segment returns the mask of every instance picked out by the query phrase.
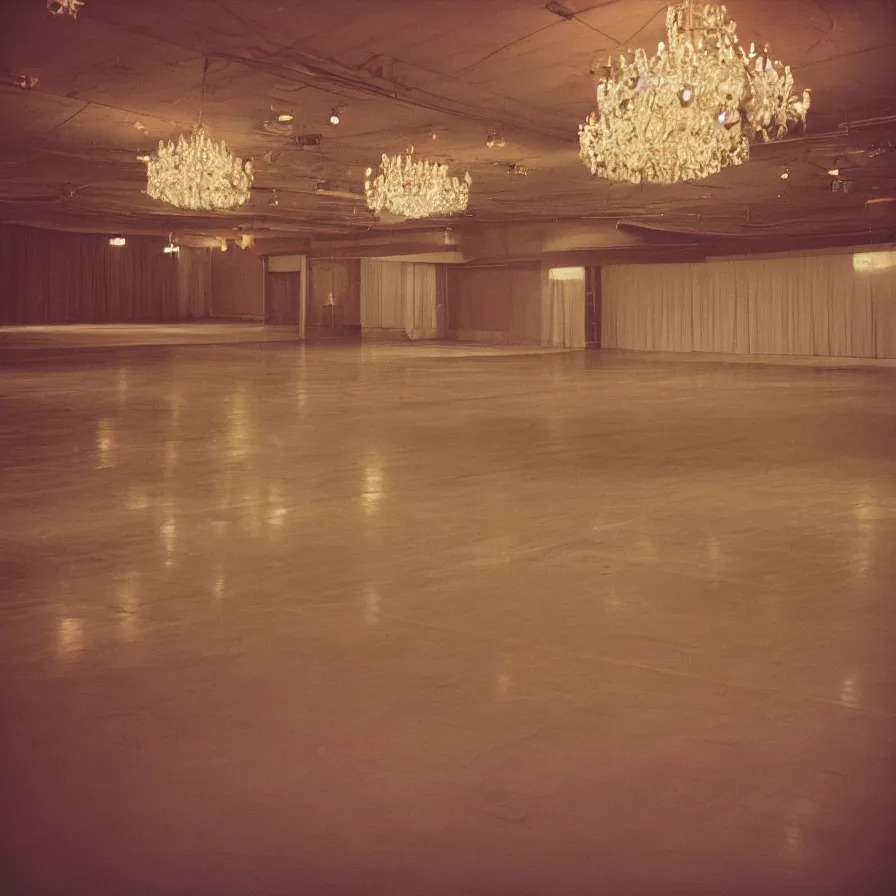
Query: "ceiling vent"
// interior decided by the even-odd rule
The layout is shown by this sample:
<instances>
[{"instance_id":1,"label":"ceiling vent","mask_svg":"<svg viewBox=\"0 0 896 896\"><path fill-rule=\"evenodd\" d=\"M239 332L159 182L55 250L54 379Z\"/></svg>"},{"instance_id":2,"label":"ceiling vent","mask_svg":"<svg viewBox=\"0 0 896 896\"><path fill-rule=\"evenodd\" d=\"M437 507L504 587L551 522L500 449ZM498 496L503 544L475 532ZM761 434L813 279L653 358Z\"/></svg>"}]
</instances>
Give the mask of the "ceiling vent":
<instances>
[{"instance_id":1,"label":"ceiling vent","mask_svg":"<svg viewBox=\"0 0 896 896\"><path fill-rule=\"evenodd\" d=\"M568 9L568 8L557 2L550 2L546 4L545 9L557 16L566 20L571 20L576 17L576 13Z\"/></svg>"},{"instance_id":2,"label":"ceiling vent","mask_svg":"<svg viewBox=\"0 0 896 896\"><path fill-rule=\"evenodd\" d=\"M282 122L275 120L266 120L263 124L263 128L265 132L278 136L287 137L292 136L293 132L293 125L289 122Z\"/></svg>"}]
</instances>

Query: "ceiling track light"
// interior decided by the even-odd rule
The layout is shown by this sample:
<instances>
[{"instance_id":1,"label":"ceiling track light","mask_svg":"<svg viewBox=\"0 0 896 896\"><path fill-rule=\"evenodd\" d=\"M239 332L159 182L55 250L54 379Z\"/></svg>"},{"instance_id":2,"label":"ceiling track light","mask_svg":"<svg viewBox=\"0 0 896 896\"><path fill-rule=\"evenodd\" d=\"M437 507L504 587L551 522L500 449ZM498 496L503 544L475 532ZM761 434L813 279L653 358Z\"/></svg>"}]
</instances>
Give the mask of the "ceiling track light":
<instances>
[{"instance_id":1,"label":"ceiling track light","mask_svg":"<svg viewBox=\"0 0 896 896\"><path fill-rule=\"evenodd\" d=\"M24 74L20 75L14 75L12 82L15 87L29 91L35 87L39 82L39 78L35 76Z\"/></svg>"}]
</instances>

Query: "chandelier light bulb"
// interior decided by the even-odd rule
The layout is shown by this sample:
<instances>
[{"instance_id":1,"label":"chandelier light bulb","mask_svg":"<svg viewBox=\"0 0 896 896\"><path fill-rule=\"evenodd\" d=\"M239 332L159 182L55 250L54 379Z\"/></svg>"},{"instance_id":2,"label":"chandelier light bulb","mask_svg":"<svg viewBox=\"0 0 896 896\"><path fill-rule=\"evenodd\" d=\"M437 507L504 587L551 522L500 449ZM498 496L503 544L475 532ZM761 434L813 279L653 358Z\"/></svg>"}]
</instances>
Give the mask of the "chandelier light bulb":
<instances>
[{"instance_id":1,"label":"chandelier light bulb","mask_svg":"<svg viewBox=\"0 0 896 896\"><path fill-rule=\"evenodd\" d=\"M580 157L593 174L615 182L666 184L704 179L727 167L748 162L752 140L770 141L782 139L795 124L805 124L810 104L810 92L795 93L792 69L771 57L766 47L760 55L753 44L747 52L739 42L735 23L728 19L725 6L685 1L668 7L666 21L667 39L650 58L642 48L599 67L602 74L597 91L597 108L579 128Z\"/></svg>"}]
</instances>

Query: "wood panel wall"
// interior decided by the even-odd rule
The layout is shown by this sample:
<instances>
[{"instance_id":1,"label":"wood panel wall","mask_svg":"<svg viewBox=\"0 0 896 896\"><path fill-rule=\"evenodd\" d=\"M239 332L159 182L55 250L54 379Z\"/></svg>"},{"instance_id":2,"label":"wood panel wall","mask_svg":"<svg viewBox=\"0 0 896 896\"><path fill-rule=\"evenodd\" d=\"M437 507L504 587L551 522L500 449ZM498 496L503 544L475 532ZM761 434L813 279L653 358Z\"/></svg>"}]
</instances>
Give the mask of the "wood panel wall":
<instances>
[{"instance_id":1,"label":"wood panel wall","mask_svg":"<svg viewBox=\"0 0 896 896\"><path fill-rule=\"evenodd\" d=\"M250 249L231 247L225 253L218 250L209 250L211 259L210 306L210 315L215 318L239 320L262 320L264 316L264 260Z\"/></svg>"},{"instance_id":2,"label":"wood panel wall","mask_svg":"<svg viewBox=\"0 0 896 896\"><path fill-rule=\"evenodd\" d=\"M163 253L165 238L128 237L125 247L111 247L106 236L50 231L0 223L0 324L23 324L166 322L196 319L206 316L208 250L182 248L179 256Z\"/></svg>"},{"instance_id":3,"label":"wood panel wall","mask_svg":"<svg viewBox=\"0 0 896 896\"><path fill-rule=\"evenodd\" d=\"M470 268L452 265L446 267L445 284L448 313L449 337L463 341L489 342L499 344L539 344L541 339L542 278L539 264L486 268Z\"/></svg>"}]
</instances>

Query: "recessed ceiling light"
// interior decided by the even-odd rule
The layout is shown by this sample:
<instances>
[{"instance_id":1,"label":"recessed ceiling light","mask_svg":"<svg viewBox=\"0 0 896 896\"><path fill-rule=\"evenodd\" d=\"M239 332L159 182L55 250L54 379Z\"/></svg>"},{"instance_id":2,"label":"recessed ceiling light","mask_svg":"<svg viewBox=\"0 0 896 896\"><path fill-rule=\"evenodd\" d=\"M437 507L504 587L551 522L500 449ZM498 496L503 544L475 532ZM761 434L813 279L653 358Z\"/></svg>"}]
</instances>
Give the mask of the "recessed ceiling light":
<instances>
[{"instance_id":1,"label":"recessed ceiling light","mask_svg":"<svg viewBox=\"0 0 896 896\"><path fill-rule=\"evenodd\" d=\"M331 112L329 118L329 122L331 126L336 126L340 124L340 117L338 109L334 108Z\"/></svg>"},{"instance_id":2,"label":"recessed ceiling light","mask_svg":"<svg viewBox=\"0 0 896 896\"><path fill-rule=\"evenodd\" d=\"M782 180L786 180L789 179L789 173L788 171L784 171L780 176Z\"/></svg>"}]
</instances>

